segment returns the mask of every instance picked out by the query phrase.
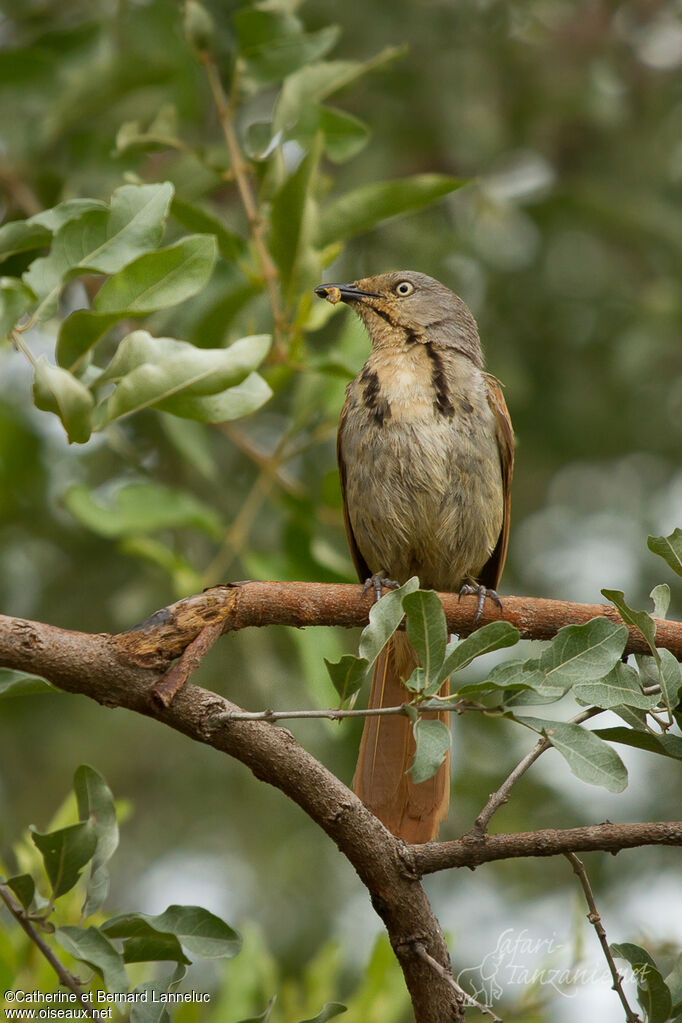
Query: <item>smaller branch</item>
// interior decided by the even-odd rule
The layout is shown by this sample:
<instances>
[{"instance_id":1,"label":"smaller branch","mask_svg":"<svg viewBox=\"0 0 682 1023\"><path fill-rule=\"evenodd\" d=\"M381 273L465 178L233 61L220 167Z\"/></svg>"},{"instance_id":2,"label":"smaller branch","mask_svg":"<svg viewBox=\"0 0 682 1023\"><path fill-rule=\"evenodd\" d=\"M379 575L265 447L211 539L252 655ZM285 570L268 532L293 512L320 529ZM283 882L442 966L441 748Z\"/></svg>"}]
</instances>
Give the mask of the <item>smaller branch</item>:
<instances>
[{"instance_id":1,"label":"smaller branch","mask_svg":"<svg viewBox=\"0 0 682 1023\"><path fill-rule=\"evenodd\" d=\"M279 275L265 241L265 222L259 212L250 184L248 167L244 160L234 127L232 103L225 94L216 63L210 53L202 53L202 59L230 157L233 174L247 217L251 234L261 268L261 273L267 289L273 317L274 351L281 361L285 356L283 336L284 332L284 319L278 287Z\"/></svg>"},{"instance_id":2,"label":"smaller branch","mask_svg":"<svg viewBox=\"0 0 682 1023\"><path fill-rule=\"evenodd\" d=\"M177 693L200 664L207 653L222 635L223 623L219 622L205 627L191 643L187 646L179 659L167 673L150 688L150 699L158 705L165 707L169 707Z\"/></svg>"},{"instance_id":3,"label":"smaller branch","mask_svg":"<svg viewBox=\"0 0 682 1023\"><path fill-rule=\"evenodd\" d=\"M22 907L15 899L11 891L6 885L0 884L0 897L14 918L49 963L59 978L60 984L68 989L75 995L88 1016L94 1020L102 1020L100 1013L95 1010L84 996L78 978L69 972L54 954L52 950L25 914Z\"/></svg>"},{"instance_id":4,"label":"smaller branch","mask_svg":"<svg viewBox=\"0 0 682 1023\"><path fill-rule=\"evenodd\" d=\"M610 822L568 829L546 829L524 833L476 834L473 830L455 841L436 842L406 846L406 859L412 871L418 876L446 869L466 867L473 868L485 863L505 859L531 857L547 857L571 852L604 851L614 854L624 849L653 845L682 847L682 821L615 823Z\"/></svg>"},{"instance_id":5,"label":"smaller branch","mask_svg":"<svg viewBox=\"0 0 682 1023\"><path fill-rule=\"evenodd\" d=\"M397 715L407 715L407 703L398 706L360 709L326 709L283 711L275 711L268 709L257 712L226 712L217 716L216 721L265 721L272 722L284 719L321 719L340 720L345 718L386 716ZM425 705L423 709L431 709Z\"/></svg>"},{"instance_id":6,"label":"smaller branch","mask_svg":"<svg viewBox=\"0 0 682 1023\"><path fill-rule=\"evenodd\" d=\"M564 853L581 883L589 910L587 917L588 921L593 925L599 940L613 979L613 989L617 993L625 1012L627 1023L641 1023L641 1017L631 1009L623 990L622 983L623 979L616 966L601 918L596 906L593 892L583 863L573 852Z\"/></svg>"},{"instance_id":7,"label":"smaller branch","mask_svg":"<svg viewBox=\"0 0 682 1023\"><path fill-rule=\"evenodd\" d=\"M463 989L456 981L451 971L448 971L429 954L421 943L415 943L412 947L417 955L421 958L444 980L453 988L458 998L466 1002L467 1004L478 1008L481 1013L488 1015L497 1023L503 1023L503 1021L489 1008L480 1003Z\"/></svg>"},{"instance_id":8,"label":"smaller branch","mask_svg":"<svg viewBox=\"0 0 682 1023\"><path fill-rule=\"evenodd\" d=\"M550 740L542 737L530 752L519 762L496 792L492 793L487 803L476 819L472 830L473 834L486 834L489 822L492 817L509 799L511 791L516 783L532 765L552 744ZM580 723L602 712L600 708L590 708L589 710L582 712L571 719L571 723Z\"/></svg>"}]
</instances>

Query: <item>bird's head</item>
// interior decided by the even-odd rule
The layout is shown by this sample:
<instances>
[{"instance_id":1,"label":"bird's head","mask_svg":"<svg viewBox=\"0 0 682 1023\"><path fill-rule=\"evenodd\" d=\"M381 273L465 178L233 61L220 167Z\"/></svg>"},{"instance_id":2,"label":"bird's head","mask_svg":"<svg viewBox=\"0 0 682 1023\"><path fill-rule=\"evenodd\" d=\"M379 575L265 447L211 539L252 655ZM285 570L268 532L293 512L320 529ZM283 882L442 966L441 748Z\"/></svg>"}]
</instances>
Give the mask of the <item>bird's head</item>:
<instances>
[{"instance_id":1,"label":"bird's head","mask_svg":"<svg viewBox=\"0 0 682 1023\"><path fill-rule=\"evenodd\" d=\"M464 302L448 288L430 276L414 271L394 271L358 280L348 284L323 284L314 289L317 295L333 303L343 301L352 307L362 319L375 347L389 345L404 341L430 344L457 349L470 358L478 365L483 365L477 327L473 316Z\"/></svg>"}]
</instances>

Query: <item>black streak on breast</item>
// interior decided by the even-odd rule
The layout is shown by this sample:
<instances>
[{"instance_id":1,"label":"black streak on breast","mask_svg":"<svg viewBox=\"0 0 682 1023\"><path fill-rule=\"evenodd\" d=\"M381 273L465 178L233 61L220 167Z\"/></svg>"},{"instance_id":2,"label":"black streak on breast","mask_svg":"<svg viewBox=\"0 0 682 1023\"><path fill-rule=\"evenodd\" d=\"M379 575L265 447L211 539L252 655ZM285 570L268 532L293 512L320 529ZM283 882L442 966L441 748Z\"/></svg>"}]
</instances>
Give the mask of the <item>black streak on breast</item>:
<instances>
[{"instance_id":1,"label":"black streak on breast","mask_svg":"<svg viewBox=\"0 0 682 1023\"><path fill-rule=\"evenodd\" d=\"M454 417L454 408L451 402L450 398L444 366L442 358L438 351L434 349L431 344L426 344L425 348L431 360L432 368L432 383L434 390L434 406L437 412L449 418Z\"/></svg>"},{"instance_id":2,"label":"black streak on breast","mask_svg":"<svg viewBox=\"0 0 682 1023\"><path fill-rule=\"evenodd\" d=\"M365 407L379 425L383 424L385 418L391 417L391 410L390 405L386 399L381 396L379 379L376 373L370 370L365 367L360 377L360 382L363 386L363 396Z\"/></svg>"}]
</instances>

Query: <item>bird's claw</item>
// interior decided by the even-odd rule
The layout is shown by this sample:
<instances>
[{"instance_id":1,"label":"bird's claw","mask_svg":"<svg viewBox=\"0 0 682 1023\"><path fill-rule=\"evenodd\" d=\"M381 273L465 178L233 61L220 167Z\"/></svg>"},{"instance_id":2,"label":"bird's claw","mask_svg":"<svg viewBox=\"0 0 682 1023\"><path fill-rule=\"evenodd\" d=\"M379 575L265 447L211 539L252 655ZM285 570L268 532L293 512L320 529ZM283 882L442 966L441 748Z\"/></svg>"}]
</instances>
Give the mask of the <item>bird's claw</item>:
<instances>
[{"instance_id":1,"label":"bird's claw","mask_svg":"<svg viewBox=\"0 0 682 1023\"><path fill-rule=\"evenodd\" d=\"M499 596L495 590L476 583L465 582L459 590L459 601L463 596L472 595L477 597L477 606L473 622L474 626L477 626L481 618L486 598L492 600L502 611L502 602Z\"/></svg>"},{"instance_id":2,"label":"bird's claw","mask_svg":"<svg viewBox=\"0 0 682 1023\"><path fill-rule=\"evenodd\" d=\"M400 584L397 581L386 578L379 573L376 573L365 580L362 591L363 597L370 589L374 589L375 597L377 601L381 599L383 588L392 589L398 589Z\"/></svg>"}]
</instances>

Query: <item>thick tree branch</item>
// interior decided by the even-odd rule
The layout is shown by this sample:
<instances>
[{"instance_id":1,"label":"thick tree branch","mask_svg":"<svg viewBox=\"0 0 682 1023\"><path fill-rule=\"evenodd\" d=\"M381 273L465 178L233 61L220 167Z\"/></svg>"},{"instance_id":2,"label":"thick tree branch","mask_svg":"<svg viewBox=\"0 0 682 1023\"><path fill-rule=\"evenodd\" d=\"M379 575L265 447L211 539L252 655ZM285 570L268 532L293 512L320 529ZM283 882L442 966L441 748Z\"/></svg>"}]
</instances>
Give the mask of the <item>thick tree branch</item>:
<instances>
[{"instance_id":1,"label":"thick tree branch","mask_svg":"<svg viewBox=\"0 0 682 1023\"><path fill-rule=\"evenodd\" d=\"M371 593L362 596L360 585L304 582L247 582L214 587L202 593L188 597L161 610L134 630L116 637L120 651L141 664L160 667L178 656L206 625L222 621L224 632L255 626L279 624L301 627L320 625L350 627L365 626L374 599ZM612 606L583 604L535 598L504 596L502 612L491 602L486 603L480 624L501 619L507 620L518 628L523 639L551 639L561 627L571 624L582 624L601 614L619 625L623 621ZM476 600L472 597L459 598L456 594L440 593L450 632L464 636L472 631ZM682 661L682 623L657 619L656 643L659 647L668 648ZM648 653L649 649L640 631L630 626L626 653Z\"/></svg>"}]
</instances>

